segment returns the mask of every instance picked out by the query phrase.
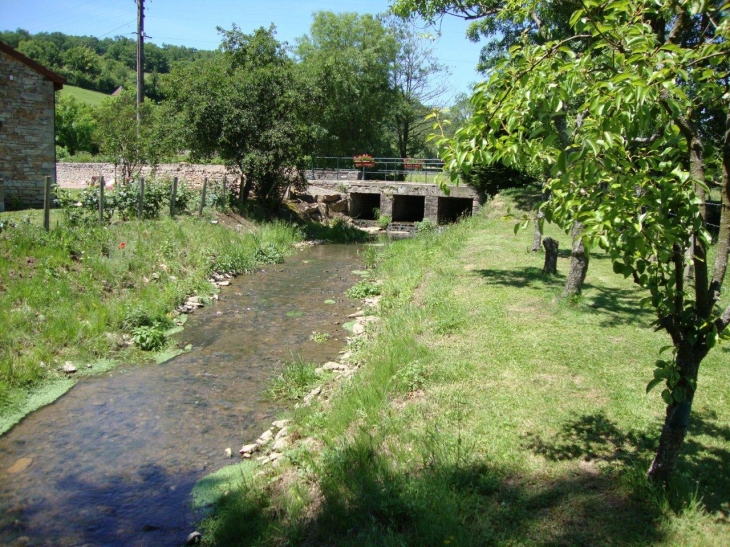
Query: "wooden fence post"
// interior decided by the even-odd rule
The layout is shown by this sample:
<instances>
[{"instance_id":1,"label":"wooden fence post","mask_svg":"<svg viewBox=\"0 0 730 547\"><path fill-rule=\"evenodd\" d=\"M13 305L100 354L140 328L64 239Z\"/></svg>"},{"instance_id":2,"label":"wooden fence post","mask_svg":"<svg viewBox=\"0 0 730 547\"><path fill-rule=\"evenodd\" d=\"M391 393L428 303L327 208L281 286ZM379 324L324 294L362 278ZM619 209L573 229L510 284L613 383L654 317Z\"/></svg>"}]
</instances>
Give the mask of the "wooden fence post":
<instances>
[{"instance_id":1,"label":"wooden fence post","mask_svg":"<svg viewBox=\"0 0 730 547\"><path fill-rule=\"evenodd\" d=\"M227 179L225 175L224 176L222 182L222 191L221 191L223 206L224 208L228 206L227 191Z\"/></svg>"},{"instance_id":2,"label":"wooden fence post","mask_svg":"<svg viewBox=\"0 0 730 547\"><path fill-rule=\"evenodd\" d=\"M4 187L4 181L1 177L0 180L0 213L5 211Z\"/></svg>"},{"instance_id":3,"label":"wooden fence post","mask_svg":"<svg viewBox=\"0 0 730 547\"><path fill-rule=\"evenodd\" d=\"M144 201L145 183L143 177L139 177L139 185L138 208L138 218L140 221L143 217L144 211Z\"/></svg>"},{"instance_id":4,"label":"wooden fence post","mask_svg":"<svg viewBox=\"0 0 730 547\"><path fill-rule=\"evenodd\" d=\"M46 175L44 183L44 210L43 223L45 231L49 231L50 227L51 188L51 177Z\"/></svg>"},{"instance_id":5,"label":"wooden fence post","mask_svg":"<svg viewBox=\"0 0 730 547\"><path fill-rule=\"evenodd\" d=\"M174 176L173 180L171 192L170 211L170 216L173 217L175 216L176 194L177 194L178 178Z\"/></svg>"},{"instance_id":6,"label":"wooden fence post","mask_svg":"<svg viewBox=\"0 0 730 547\"><path fill-rule=\"evenodd\" d=\"M99 222L103 224L104 218L104 194L105 182L104 177L102 174L99 179L99 197L98 204Z\"/></svg>"},{"instance_id":7,"label":"wooden fence post","mask_svg":"<svg viewBox=\"0 0 730 547\"><path fill-rule=\"evenodd\" d=\"M205 176L202 191L199 208L199 216L202 216L203 212L203 209L205 205L206 197L207 186L208 182L208 178L206 177Z\"/></svg>"}]
</instances>

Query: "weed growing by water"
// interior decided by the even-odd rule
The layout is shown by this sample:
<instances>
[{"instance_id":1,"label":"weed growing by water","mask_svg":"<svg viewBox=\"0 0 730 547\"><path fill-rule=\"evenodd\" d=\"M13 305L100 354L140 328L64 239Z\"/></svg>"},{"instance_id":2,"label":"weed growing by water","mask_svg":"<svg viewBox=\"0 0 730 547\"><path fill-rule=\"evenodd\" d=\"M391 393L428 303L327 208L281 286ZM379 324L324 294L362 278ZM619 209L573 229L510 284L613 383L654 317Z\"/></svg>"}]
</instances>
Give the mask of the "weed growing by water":
<instances>
[{"instance_id":1,"label":"weed growing by water","mask_svg":"<svg viewBox=\"0 0 730 547\"><path fill-rule=\"evenodd\" d=\"M323 343L331 339L331 335L328 333L322 332L318 332L314 331L310 336L309 339L319 344Z\"/></svg>"},{"instance_id":2,"label":"weed growing by water","mask_svg":"<svg viewBox=\"0 0 730 547\"><path fill-rule=\"evenodd\" d=\"M289 400L296 401L302 399L314 386L318 381L318 376L315 371L317 364L304 361L301 357L297 357L292 361L285 362L281 373L272 380L267 392L269 397L276 400Z\"/></svg>"},{"instance_id":3,"label":"weed growing by water","mask_svg":"<svg viewBox=\"0 0 730 547\"><path fill-rule=\"evenodd\" d=\"M346 291L347 296L354 299L360 299L373 296L378 296L381 292L381 286L372 280L363 280Z\"/></svg>"}]
</instances>

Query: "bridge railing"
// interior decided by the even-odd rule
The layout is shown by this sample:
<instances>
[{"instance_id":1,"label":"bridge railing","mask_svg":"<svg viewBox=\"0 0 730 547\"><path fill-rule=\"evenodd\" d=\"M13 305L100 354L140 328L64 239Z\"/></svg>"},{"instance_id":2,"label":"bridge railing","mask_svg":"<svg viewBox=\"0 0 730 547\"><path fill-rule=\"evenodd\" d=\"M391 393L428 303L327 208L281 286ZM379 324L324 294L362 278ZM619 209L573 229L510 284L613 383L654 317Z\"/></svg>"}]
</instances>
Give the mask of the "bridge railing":
<instances>
[{"instance_id":1,"label":"bridge railing","mask_svg":"<svg viewBox=\"0 0 730 547\"><path fill-rule=\"evenodd\" d=\"M374 157L372 163L366 164L358 163L351 157L338 157L318 156L312 158L311 173L311 180L323 179L348 180L386 180L420 183L433 183L437 175L443 172L444 161L437 158L400 158Z\"/></svg>"}]
</instances>

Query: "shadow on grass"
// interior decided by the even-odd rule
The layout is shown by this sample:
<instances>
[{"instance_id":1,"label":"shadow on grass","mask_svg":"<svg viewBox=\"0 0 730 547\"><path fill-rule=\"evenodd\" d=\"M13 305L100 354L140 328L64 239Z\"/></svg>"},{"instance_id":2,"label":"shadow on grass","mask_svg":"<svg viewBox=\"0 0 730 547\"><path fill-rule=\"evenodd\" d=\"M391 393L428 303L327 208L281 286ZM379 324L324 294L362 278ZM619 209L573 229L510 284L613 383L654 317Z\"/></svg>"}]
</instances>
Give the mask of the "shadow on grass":
<instances>
[{"instance_id":1,"label":"shadow on grass","mask_svg":"<svg viewBox=\"0 0 730 547\"><path fill-rule=\"evenodd\" d=\"M652 433L631 430L623 431L602 412L579 416L565 423L555 436L547 439L537 434L527 436L525 446L531 451L553 461L574 460L621 461L627 463L638 460L650 462L656 449L662 424L657 422ZM730 451L703 441L706 436L724 443L730 443L730 427L717 422L717 417L713 412L693 413L690 423L690 430L684 442L675 478L681 497L692 496L694 488L702 498L702 503L710 512L721 511L728 517L728 505L730 501L730 478L726 471L730 466Z\"/></svg>"},{"instance_id":2,"label":"shadow on grass","mask_svg":"<svg viewBox=\"0 0 730 547\"><path fill-rule=\"evenodd\" d=\"M539 184L531 184L524 187L518 188L507 188L500 191L500 195L511 198L514 202L519 210L526 211L533 211L545 201L545 197Z\"/></svg>"},{"instance_id":3,"label":"shadow on grass","mask_svg":"<svg viewBox=\"0 0 730 547\"><path fill-rule=\"evenodd\" d=\"M622 325L640 325L647 326L653 320L654 316L651 310L639 307L639 299L642 293L641 289L634 287L628 289L610 288L605 288L586 283L584 286L585 302L589 304L591 310L604 315L601 325L606 327Z\"/></svg>"},{"instance_id":4,"label":"shadow on grass","mask_svg":"<svg viewBox=\"0 0 730 547\"><path fill-rule=\"evenodd\" d=\"M583 297L579 302L583 302L587 309L594 313L598 313L604 315L600 326L637 325L645 326L650 323L653 317L651 310L643 309L638 304L641 291L637 288L622 289L616 288L605 288L585 283ZM505 270L491 269L473 270L476 274L486 279L489 283L507 287L522 288L531 288L538 290L562 287L565 281L565 276L559 273L555 275L549 275L543 274L541 269L534 267L528 267L517 270Z\"/></svg>"},{"instance_id":5,"label":"shadow on grass","mask_svg":"<svg viewBox=\"0 0 730 547\"><path fill-rule=\"evenodd\" d=\"M486 279L492 284L500 285L518 288L526 288L528 287L541 288L546 285L551 286L561 286L564 282L565 276L559 273L556 275L545 275L540 268L532 267L527 267L520 270L508 270L488 269L474 270L474 273Z\"/></svg>"},{"instance_id":6,"label":"shadow on grass","mask_svg":"<svg viewBox=\"0 0 730 547\"><path fill-rule=\"evenodd\" d=\"M391 457L373 448L376 443L355 441L352 445L332 451L319 470L318 486L310 485L310 494L315 501L309 514L288 515L283 504L274 501L278 487L269 486L265 496L258 489L244 488L225 498L207 536L218 546L238 545L417 546L556 545L650 545L664 540L660 525L661 514L656 505L626 493L614 479L589 473L570 473L555 479L518 476L480 461L458 463L434 462L419 468L397 469Z\"/></svg>"}]
</instances>

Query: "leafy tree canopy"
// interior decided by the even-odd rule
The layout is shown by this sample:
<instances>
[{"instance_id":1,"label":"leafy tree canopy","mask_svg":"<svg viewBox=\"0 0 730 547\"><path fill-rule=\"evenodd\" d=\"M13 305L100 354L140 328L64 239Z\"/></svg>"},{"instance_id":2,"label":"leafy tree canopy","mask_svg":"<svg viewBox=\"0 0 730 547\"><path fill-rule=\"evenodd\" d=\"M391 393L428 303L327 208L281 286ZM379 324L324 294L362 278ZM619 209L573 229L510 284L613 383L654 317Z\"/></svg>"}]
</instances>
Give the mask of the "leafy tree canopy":
<instances>
[{"instance_id":1,"label":"leafy tree canopy","mask_svg":"<svg viewBox=\"0 0 730 547\"><path fill-rule=\"evenodd\" d=\"M304 97L301 86L295 77L294 62L287 54L286 47L276 40L273 24L269 29L260 28L251 34L242 33L235 25L231 31L219 29L224 38L221 47L223 55L210 61L176 67L169 82L169 107L179 114L185 142L194 157L203 158L216 155L242 174L241 199L245 200L251 190L255 191L260 201L273 205L280 199L282 191L288 184L304 182L299 169L304 167L304 149L310 138L308 123L303 115Z\"/></svg>"}]
</instances>

